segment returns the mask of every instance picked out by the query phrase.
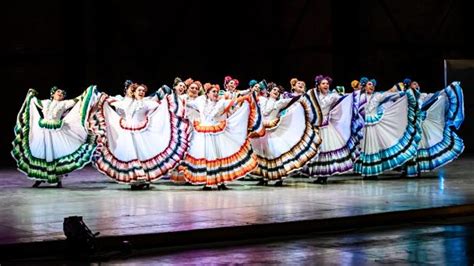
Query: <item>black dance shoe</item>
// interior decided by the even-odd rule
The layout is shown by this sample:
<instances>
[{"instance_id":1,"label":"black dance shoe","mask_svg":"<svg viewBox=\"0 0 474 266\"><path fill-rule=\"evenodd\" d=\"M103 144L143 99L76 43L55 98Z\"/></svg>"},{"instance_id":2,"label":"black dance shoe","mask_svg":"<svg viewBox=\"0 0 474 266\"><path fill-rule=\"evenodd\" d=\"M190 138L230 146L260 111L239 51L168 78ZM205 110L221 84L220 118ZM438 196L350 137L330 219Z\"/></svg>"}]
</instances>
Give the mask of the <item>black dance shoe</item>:
<instances>
[{"instance_id":1,"label":"black dance shoe","mask_svg":"<svg viewBox=\"0 0 474 266\"><path fill-rule=\"evenodd\" d=\"M328 177L319 177L314 181L312 182L315 184L320 184L324 185L328 183L327 182Z\"/></svg>"},{"instance_id":2,"label":"black dance shoe","mask_svg":"<svg viewBox=\"0 0 474 266\"><path fill-rule=\"evenodd\" d=\"M218 190L229 190L229 189L225 184L222 184L218 185Z\"/></svg>"},{"instance_id":3,"label":"black dance shoe","mask_svg":"<svg viewBox=\"0 0 474 266\"><path fill-rule=\"evenodd\" d=\"M276 187L282 187L283 185L283 180L279 180L273 185Z\"/></svg>"},{"instance_id":4,"label":"black dance shoe","mask_svg":"<svg viewBox=\"0 0 474 266\"><path fill-rule=\"evenodd\" d=\"M212 187L206 185L201 189L204 191L211 191L212 189Z\"/></svg>"}]
</instances>

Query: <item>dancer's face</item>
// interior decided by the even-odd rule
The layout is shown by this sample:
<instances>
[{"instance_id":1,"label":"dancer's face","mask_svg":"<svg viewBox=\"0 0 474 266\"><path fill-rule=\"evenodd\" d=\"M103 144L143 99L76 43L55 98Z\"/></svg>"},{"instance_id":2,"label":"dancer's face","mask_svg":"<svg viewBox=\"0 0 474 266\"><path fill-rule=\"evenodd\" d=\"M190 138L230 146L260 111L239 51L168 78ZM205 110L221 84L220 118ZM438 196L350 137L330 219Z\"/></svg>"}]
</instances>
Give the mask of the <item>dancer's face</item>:
<instances>
[{"instance_id":1,"label":"dancer's face","mask_svg":"<svg viewBox=\"0 0 474 266\"><path fill-rule=\"evenodd\" d=\"M251 90L254 92L259 93L260 91L260 86L258 83L254 85Z\"/></svg>"},{"instance_id":2,"label":"dancer's face","mask_svg":"<svg viewBox=\"0 0 474 266\"><path fill-rule=\"evenodd\" d=\"M278 99L280 95L280 92L278 87L274 87L270 92L270 97L274 99Z\"/></svg>"},{"instance_id":3,"label":"dancer's face","mask_svg":"<svg viewBox=\"0 0 474 266\"><path fill-rule=\"evenodd\" d=\"M410 88L414 89L418 89L419 87L419 83L418 85L417 81L414 81L410 83Z\"/></svg>"},{"instance_id":4,"label":"dancer's face","mask_svg":"<svg viewBox=\"0 0 474 266\"><path fill-rule=\"evenodd\" d=\"M184 82L179 82L175 87L176 94L180 95L184 94L185 90L186 90L186 86Z\"/></svg>"},{"instance_id":5,"label":"dancer's face","mask_svg":"<svg viewBox=\"0 0 474 266\"><path fill-rule=\"evenodd\" d=\"M369 93L369 95L373 93L375 91L375 87L373 83L370 81L368 83L367 81L366 87L366 91L368 95Z\"/></svg>"},{"instance_id":6,"label":"dancer's face","mask_svg":"<svg viewBox=\"0 0 474 266\"><path fill-rule=\"evenodd\" d=\"M58 91L57 89L53 95L53 99L57 101L60 101L64 99L64 92L62 90L58 89Z\"/></svg>"},{"instance_id":7,"label":"dancer's face","mask_svg":"<svg viewBox=\"0 0 474 266\"><path fill-rule=\"evenodd\" d=\"M199 92L199 88L197 84L193 83L188 87L188 88L187 92L189 97L194 98L196 98L198 96Z\"/></svg>"},{"instance_id":8,"label":"dancer's face","mask_svg":"<svg viewBox=\"0 0 474 266\"><path fill-rule=\"evenodd\" d=\"M226 86L228 91L230 92L234 92L236 88L236 84L234 80L230 80L227 84L227 86Z\"/></svg>"},{"instance_id":9,"label":"dancer's face","mask_svg":"<svg viewBox=\"0 0 474 266\"><path fill-rule=\"evenodd\" d=\"M299 94L303 94L305 91L305 82L301 81L297 81L299 82L296 82L294 89L295 92Z\"/></svg>"},{"instance_id":10,"label":"dancer's face","mask_svg":"<svg viewBox=\"0 0 474 266\"><path fill-rule=\"evenodd\" d=\"M135 97L134 96L134 92L132 86L129 86L126 91L126 96L127 96L131 98Z\"/></svg>"},{"instance_id":11,"label":"dancer's face","mask_svg":"<svg viewBox=\"0 0 474 266\"><path fill-rule=\"evenodd\" d=\"M208 99L212 101L217 101L218 99L218 89L214 87L210 89L207 94Z\"/></svg>"},{"instance_id":12,"label":"dancer's face","mask_svg":"<svg viewBox=\"0 0 474 266\"><path fill-rule=\"evenodd\" d=\"M329 81L325 79L323 79L320 83L318 87L319 87L320 92L323 94L327 94L329 90L330 84L329 86Z\"/></svg>"},{"instance_id":13,"label":"dancer's face","mask_svg":"<svg viewBox=\"0 0 474 266\"><path fill-rule=\"evenodd\" d=\"M146 91L147 91L145 87L141 86L139 86L135 91L134 95L136 99L143 99L145 97Z\"/></svg>"}]
</instances>

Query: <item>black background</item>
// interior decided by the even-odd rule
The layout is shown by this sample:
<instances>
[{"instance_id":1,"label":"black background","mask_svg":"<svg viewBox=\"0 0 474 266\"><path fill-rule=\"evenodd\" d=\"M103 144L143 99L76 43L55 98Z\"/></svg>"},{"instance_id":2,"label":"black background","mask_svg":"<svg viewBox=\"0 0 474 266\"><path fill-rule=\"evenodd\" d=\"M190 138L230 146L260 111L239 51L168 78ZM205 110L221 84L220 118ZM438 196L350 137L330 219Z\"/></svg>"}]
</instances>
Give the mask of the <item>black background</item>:
<instances>
[{"instance_id":1,"label":"black background","mask_svg":"<svg viewBox=\"0 0 474 266\"><path fill-rule=\"evenodd\" d=\"M287 86L291 77L305 80L310 88L316 74L332 75L335 85L344 85L348 90L351 80L365 76L377 78L379 90L384 90L406 77L418 80L423 90L432 92L443 87L443 59L473 59L472 14L468 0L421 0L316 1L306 0L280 1L109 1L67 1L53 0L49 1L16 1L3 8L0 18L2 37L0 42L2 86L0 160L0 166L14 166L14 161L9 155L16 115L29 87L36 88L40 93L40 98L49 98L49 87L56 85L67 89L69 97L78 96L88 85L95 84L102 90L112 94L121 93L124 80L129 79L144 83L154 90L164 83L170 85L175 76L222 84L223 77L228 74L240 79L242 89L250 79L267 79ZM467 73L466 80L461 80L465 95L466 117L461 133L466 145L466 153L473 152L470 136L474 133L469 113L473 108L473 73Z\"/></svg>"}]
</instances>

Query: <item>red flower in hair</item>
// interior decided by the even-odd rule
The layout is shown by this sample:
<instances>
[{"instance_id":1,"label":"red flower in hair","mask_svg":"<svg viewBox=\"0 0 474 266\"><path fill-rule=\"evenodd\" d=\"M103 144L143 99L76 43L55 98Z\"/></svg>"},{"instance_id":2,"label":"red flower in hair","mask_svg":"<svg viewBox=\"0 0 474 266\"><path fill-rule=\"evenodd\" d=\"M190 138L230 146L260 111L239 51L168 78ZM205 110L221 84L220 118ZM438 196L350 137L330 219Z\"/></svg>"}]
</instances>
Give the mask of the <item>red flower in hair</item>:
<instances>
[{"instance_id":1,"label":"red flower in hair","mask_svg":"<svg viewBox=\"0 0 474 266\"><path fill-rule=\"evenodd\" d=\"M225 85L232 80L232 77L230 76L225 76L224 81L224 83Z\"/></svg>"}]
</instances>

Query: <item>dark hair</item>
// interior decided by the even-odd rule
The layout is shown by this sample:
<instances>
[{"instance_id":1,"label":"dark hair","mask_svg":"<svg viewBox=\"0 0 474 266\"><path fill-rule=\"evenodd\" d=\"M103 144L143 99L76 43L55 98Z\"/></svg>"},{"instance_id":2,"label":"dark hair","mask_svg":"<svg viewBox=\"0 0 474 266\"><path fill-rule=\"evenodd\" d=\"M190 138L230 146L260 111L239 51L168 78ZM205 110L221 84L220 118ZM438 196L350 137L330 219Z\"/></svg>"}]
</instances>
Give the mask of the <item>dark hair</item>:
<instances>
[{"instance_id":1,"label":"dark hair","mask_svg":"<svg viewBox=\"0 0 474 266\"><path fill-rule=\"evenodd\" d=\"M140 88L140 86L145 88L145 92L147 92L148 91L148 87L144 84L132 83L134 84L131 84L132 90L134 93L139 86Z\"/></svg>"},{"instance_id":2,"label":"dark hair","mask_svg":"<svg viewBox=\"0 0 474 266\"><path fill-rule=\"evenodd\" d=\"M327 80L330 85L332 84L332 78L328 76L318 75L315 78L315 83L317 87L323 80Z\"/></svg>"},{"instance_id":3,"label":"dark hair","mask_svg":"<svg viewBox=\"0 0 474 266\"><path fill-rule=\"evenodd\" d=\"M128 87L132 85L134 83L130 80L126 80L124 83L124 93L126 96L127 92Z\"/></svg>"},{"instance_id":4,"label":"dark hair","mask_svg":"<svg viewBox=\"0 0 474 266\"><path fill-rule=\"evenodd\" d=\"M183 82L181 78L177 77L174 79L173 86L173 88L177 86L180 82Z\"/></svg>"},{"instance_id":5,"label":"dark hair","mask_svg":"<svg viewBox=\"0 0 474 266\"><path fill-rule=\"evenodd\" d=\"M56 91L61 90L63 93L64 99L66 96L66 91L56 86L53 86L50 91L50 98L53 99L53 96Z\"/></svg>"},{"instance_id":6,"label":"dark hair","mask_svg":"<svg viewBox=\"0 0 474 266\"><path fill-rule=\"evenodd\" d=\"M280 85L275 84L277 83L271 82L269 82L267 88L268 92L271 92L274 88L278 88L279 93L282 94L284 92L284 88Z\"/></svg>"}]
</instances>

